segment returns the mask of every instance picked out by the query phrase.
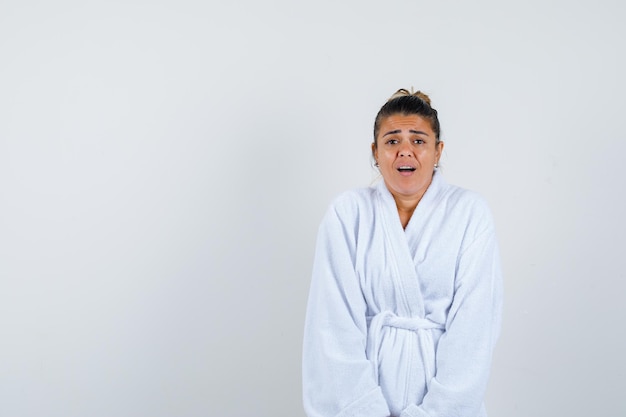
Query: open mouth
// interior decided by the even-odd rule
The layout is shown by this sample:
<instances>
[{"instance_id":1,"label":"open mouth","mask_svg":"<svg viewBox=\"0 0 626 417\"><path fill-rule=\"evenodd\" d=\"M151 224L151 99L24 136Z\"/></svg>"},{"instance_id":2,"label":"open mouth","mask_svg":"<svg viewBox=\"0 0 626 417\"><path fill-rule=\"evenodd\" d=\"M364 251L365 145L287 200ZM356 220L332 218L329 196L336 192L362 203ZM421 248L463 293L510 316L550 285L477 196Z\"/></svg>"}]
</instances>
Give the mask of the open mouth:
<instances>
[{"instance_id":1,"label":"open mouth","mask_svg":"<svg viewBox=\"0 0 626 417\"><path fill-rule=\"evenodd\" d=\"M416 168L415 167L407 166L401 166L396 169L400 172L412 172L416 170Z\"/></svg>"}]
</instances>

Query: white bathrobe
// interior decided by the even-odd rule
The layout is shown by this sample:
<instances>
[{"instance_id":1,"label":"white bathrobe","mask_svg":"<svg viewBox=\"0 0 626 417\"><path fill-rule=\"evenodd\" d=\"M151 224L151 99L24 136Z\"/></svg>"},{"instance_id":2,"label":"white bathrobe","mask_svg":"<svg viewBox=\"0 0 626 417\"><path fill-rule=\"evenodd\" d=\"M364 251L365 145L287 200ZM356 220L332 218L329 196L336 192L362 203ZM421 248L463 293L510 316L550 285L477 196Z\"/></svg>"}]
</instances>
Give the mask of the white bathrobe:
<instances>
[{"instance_id":1,"label":"white bathrobe","mask_svg":"<svg viewBox=\"0 0 626 417\"><path fill-rule=\"evenodd\" d=\"M305 328L303 350L303 397L305 411L309 417L482 417L486 416L483 400L489 373L493 347L499 332L501 317L502 280L496 238L491 214L484 200L474 193L446 183L440 173L436 172L431 183L404 230L401 225L394 199L382 181L372 187L353 190L340 195L329 208L319 229Z\"/></svg>"}]
</instances>

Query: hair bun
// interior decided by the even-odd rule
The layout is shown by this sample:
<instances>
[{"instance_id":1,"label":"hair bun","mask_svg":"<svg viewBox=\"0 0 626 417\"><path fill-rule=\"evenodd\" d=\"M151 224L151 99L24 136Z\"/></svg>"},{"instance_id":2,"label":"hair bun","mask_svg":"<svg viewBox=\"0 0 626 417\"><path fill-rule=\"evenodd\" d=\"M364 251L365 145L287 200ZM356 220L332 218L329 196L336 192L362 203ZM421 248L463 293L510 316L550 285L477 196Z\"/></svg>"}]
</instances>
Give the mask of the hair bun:
<instances>
[{"instance_id":1,"label":"hair bun","mask_svg":"<svg viewBox=\"0 0 626 417\"><path fill-rule=\"evenodd\" d=\"M417 91L417 92L412 95L414 95L418 97L424 101L430 106L431 105L431 101L428 95L419 91Z\"/></svg>"},{"instance_id":2,"label":"hair bun","mask_svg":"<svg viewBox=\"0 0 626 417\"><path fill-rule=\"evenodd\" d=\"M412 86L410 91L406 89L400 89L389 98L388 101L390 101L396 98L402 97L405 96L414 96L419 98L425 102L430 106L431 105L431 101L428 95L419 91L414 92Z\"/></svg>"}]
</instances>

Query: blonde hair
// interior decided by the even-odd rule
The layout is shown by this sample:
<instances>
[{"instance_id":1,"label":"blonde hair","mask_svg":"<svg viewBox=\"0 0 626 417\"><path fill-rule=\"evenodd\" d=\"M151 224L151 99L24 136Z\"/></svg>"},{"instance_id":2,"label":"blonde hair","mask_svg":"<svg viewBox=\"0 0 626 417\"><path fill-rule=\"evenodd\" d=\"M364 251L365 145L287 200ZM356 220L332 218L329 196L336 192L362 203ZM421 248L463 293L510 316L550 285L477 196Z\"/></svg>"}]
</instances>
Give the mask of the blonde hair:
<instances>
[{"instance_id":1,"label":"blonde hair","mask_svg":"<svg viewBox=\"0 0 626 417\"><path fill-rule=\"evenodd\" d=\"M400 89L393 94L388 100L389 101L390 101L396 98L406 96L414 96L418 97L428 104L430 107L431 101L428 95L420 91L419 90L415 92L413 91L413 87L411 87L411 91L410 91L406 89Z\"/></svg>"}]
</instances>

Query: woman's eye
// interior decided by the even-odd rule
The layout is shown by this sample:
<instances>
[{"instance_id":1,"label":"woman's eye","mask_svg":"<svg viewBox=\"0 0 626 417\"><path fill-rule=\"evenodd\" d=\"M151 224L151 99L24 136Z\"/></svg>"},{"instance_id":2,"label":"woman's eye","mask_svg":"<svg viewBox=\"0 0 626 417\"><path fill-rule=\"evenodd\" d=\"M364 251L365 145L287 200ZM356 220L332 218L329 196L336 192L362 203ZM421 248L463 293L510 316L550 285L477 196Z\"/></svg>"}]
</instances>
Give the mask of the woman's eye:
<instances>
[{"instance_id":1,"label":"woman's eye","mask_svg":"<svg viewBox=\"0 0 626 417\"><path fill-rule=\"evenodd\" d=\"M395 139L391 139L386 142L388 144L397 144L398 142L399 141Z\"/></svg>"},{"instance_id":2,"label":"woman's eye","mask_svg":"<svg viewBox=\"0 0 626 417\"><path fill-rule=\"evenodd\" d=\"M415 139L414 142L416 144L423 144L424 142L424 140L420 139Z\"/></svg>"}]
</instances>

